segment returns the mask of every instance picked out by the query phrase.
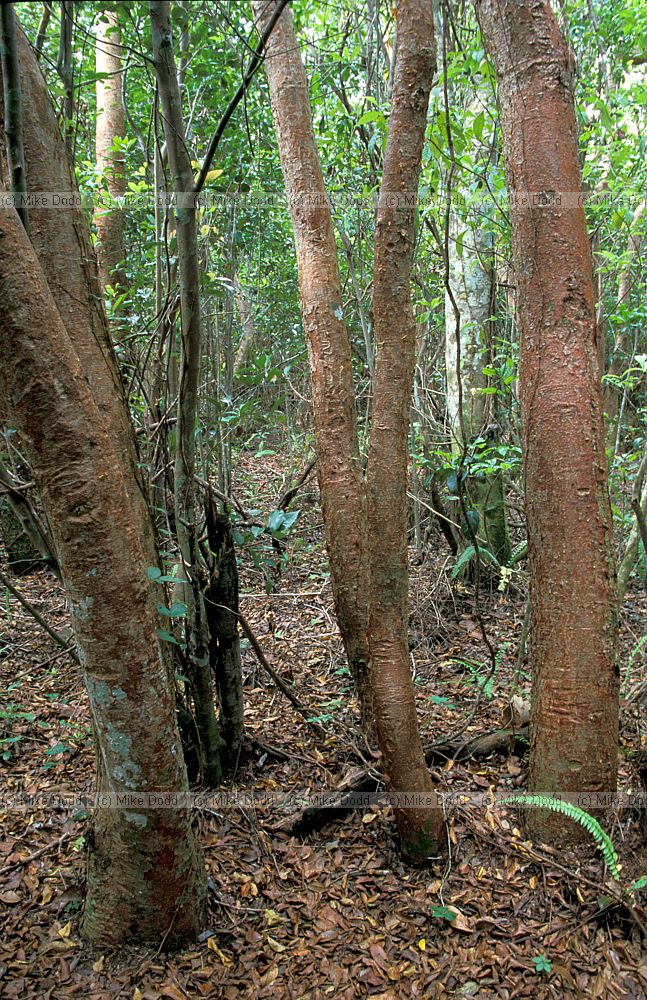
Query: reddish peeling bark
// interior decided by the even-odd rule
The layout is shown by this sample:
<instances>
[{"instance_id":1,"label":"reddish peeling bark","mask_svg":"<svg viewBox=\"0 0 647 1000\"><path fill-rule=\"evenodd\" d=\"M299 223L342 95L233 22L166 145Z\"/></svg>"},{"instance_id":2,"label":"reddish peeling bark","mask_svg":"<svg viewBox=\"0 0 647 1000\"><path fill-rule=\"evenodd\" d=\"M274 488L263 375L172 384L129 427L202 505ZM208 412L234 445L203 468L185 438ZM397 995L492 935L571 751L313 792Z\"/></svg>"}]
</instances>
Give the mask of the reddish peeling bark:
<instances>
[{"instance_id":1,"label":"reddish peeling bark","mask_svg":"<svg viewBox=\"0 0 647 1000\"><path fill-rule=\"evenodd\" d=\"M19 28L18 35L22 94L24 114L23 139L29 191L33 193L54 193L63 196L55 207L32 204L29 212L30 238L56 303L58 311L87 377L96 404L103 418L107 421L123 472L128 496L145 538L150 566L157 562L153 529L144 485L138 474L135 441L116 360L111 341L87 225L47 88L35 55L23 31Z\"/></svg>"},{"instance_id":2,"label":"reddish peeling bark","mask_svg":"<svg viewBox=\"0 0 647 1000\"><path fill-rule=\"evenodd\" d=\"M533 690L530 789L534 793L614 792L616 785L618 725L618 677L615 656L616 615L611 520L606 473L591 258L583 210L577 199L581 186L569 55L548 0L475 0L483 37L495 63L509 192L521 338L520 383L531 581ZM530 831L541 837L578 835L580 827L540 810L529 817Z\"/></svg>"},{"instance_id":3,"label":"reddish peeling bark","mask_svg":"<svg viewBox=\"0 0 647 1000\"><path fill-rule=\"evenodd\" d=\"M108 74L105 79L99 79L96 83L97 112L95 138L96 165L105 175L109 203L95 211L94 220L98 235L97 254L100 280L103 287L110 285L116 288L127 285L122 265L124 259L123 236L123 212L116 200L125 194L126 186L123 153L115 148L115 141L123 138L125 134L125 114L122 92L121 39L118 14L112 11L105 11L98 20L96 26L96 74Z\"/></svg>"},{"instance_id":4,"label":"reddish peeling bark","mask_svg":"<svg viewBox=\"0 0 647 1000\"><path fill-rule=\"evenodd\" d=\"M190 809L121 806L114 797L145 793L186 793L186 775L176 722L171 664L157 635L159 589L147 579L148 556L144 539L128 499L125 473L107 422L103 420L25 230L14 210L5 210L0 221L0 390L33 470L52 531L67 592L81 662L84 669L97 747L97 792L114 800L95 809L88 833L88 876L83 928L85 938L106 947L132 941L181 942L195 937L202 926L206 893L205 874L192 835Z\"/></svg>"},{"instance_id":5,"label":"reddish peeling bark","mask_svg":"<svg viewBox=\"0 0 647 1000\"><path fill-rule=\"evenodd\" d=\"M444 826L422 750L417 719L408 643L407 475L409 414L415 361L417 328L410 296L410 277L415 241L415 210L429 96L435 67L432 0L399 0L396 7L398 47L387 141L377 214L373 283L373 316L377 353L372 423L367 478L367 529L369 577L369 638L374 714L388 782L396 792L419 793L425 806L395 810L404 851L419 860L436 853L444 835Z\"/></svg>"},{"instance_id":6,"label":"reddish peeling bark","mask_svg":"<svg viewBox=\"0 0 647 1000\"><path fill-rule=\"evenodd\" d=\"M341 283L335 238L314 133L307 84L290 13L287 8L279 19L267 43L265 63L283 172L295 237L302 316L309 349L318 473L337 621L360 702L365 729L371 726L371 697L367 671L368 653L366 638L367 611L364 560L362 489L350 347L343 315ZM267 25L278 0L252 0L252 6L260 31Z\"/></svg>"}]
</instances>

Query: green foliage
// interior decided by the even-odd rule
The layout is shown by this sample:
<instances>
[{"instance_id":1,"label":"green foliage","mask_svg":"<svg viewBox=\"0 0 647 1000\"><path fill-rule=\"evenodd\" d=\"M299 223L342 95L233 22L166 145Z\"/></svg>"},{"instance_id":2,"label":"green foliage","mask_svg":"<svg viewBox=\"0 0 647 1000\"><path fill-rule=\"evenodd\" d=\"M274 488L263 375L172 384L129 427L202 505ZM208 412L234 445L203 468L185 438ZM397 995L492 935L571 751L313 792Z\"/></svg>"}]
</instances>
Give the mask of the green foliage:
<instances>
[{"instance_id":1,"label":"green foliage","mask_svg":"<svg viewBox=\"0 0 647 1000\"><path fill-rule=\"evenodd\" d=\"M457 913L447 907L440 905L436 905L431 908L431 913L433 917L451 923L457 918Z\"/></svg>"},{"instance_id":2,"label":"green foliage","mask_svg":"<svg viewBox=\"0 0 647 1000\"><path fill-rule=\"evenodd\" d=\"M476 550L474 545L469 545L463 551L458 558L450 576L455 579L476 556ZM500 569L498 561L494 555L487 549L479 544L478 554L480 558L494 566L496 569Z\"/></svg>"},{"instance_id":3,"label":"green foliage","mask_svg":"<svg viewBox=\"0 0 647 1000\"><path fill-rule=\"evenodd\" d=\"M532 960L537 972L544 972L548 974L552 971L552 963L544 953L534 956Z\"/></svg>"},{"instance_id":4,"label":"green foliage","mask_svg":"<svg viewBox=\"0 0 647 1000\"><path fill-rule=\"evenodd\" d=\"M613 878L619 880L618 857L610 838L596 819L583 809L568 802L548 796L538 795L519 795L503 799L503 803L512 804L527 805L531 807L544 809L559 813L580 824L591 836L602 853L606 864Z\"/></svg>"}]
</instances>

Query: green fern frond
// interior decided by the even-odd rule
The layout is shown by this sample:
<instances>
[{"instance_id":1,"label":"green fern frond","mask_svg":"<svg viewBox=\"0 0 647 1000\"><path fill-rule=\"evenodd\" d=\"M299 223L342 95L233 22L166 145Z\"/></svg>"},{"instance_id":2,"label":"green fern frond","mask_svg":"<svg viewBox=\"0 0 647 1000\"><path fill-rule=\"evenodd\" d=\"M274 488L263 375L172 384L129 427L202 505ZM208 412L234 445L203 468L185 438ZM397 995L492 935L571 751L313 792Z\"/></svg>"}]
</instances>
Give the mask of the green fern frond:
<instances>
[{"instance_id":1,"label":"green fern frond","mask_svg":"<svg viewBox=\"0 0 647 1000\"><path fill-rule=\"evenodd\" d=\"M642 888L647 887L647 875L640 878L630 885L627 890L627 894L632 894Z\"/></svg>"},{"instance_id":2,"label":"green fern frond","mask_svg":"<svg viewBox=\"0 0 647 1000\"><path fill-rule=\"evenodd\" d=\"M602 853L610 873L615 880L619 881L618 857L610 838L596 819L584 810L568 802L542 795L521 795L504 798L503 802L507 804L520 804L543 809L562 814L580 824L591 836Z\"/></svg>"}]
</instances>

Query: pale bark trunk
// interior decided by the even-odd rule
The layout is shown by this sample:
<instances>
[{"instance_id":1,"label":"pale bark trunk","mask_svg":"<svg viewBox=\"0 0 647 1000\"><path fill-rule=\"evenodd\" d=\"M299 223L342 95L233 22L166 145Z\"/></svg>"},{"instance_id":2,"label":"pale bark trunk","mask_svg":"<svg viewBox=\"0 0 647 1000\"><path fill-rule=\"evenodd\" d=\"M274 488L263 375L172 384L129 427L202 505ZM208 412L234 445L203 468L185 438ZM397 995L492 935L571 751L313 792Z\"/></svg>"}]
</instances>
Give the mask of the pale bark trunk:
<instances>
[{"instance_id":1,"label":"pale bark trunk","mask_svg":"<svg viewBox=\"0 0 647 1000\"><path fill-rule=\"evenodd\" d=\"M115 141L125 138L125 114L122 92L121 38L118 13L107 11L99 19L96 25L96 74L110 74L104 79L96 80L97 111L95 141L97 168L104 173L109 200L107 205L95 211L94 220L98 235L97 254L100 280L103 288L109 285L116 289L125 287L126 279L122 264L125 258L123 243L123 211L117 200L124 196L126 188L124 154L115 147Z\"/></svg>"},{"instance_id":2,"label":"pale bark trunk","mask_svg":"<svg viewBox=\"0 0 647 1000\"><path fill-rule=\"evenodd\" d=\"M487 386L487 378L482 371L488 360L487 326L491 310L492 270L486 263L493 253L491 233L464 222L453 213L450 220L449 244L449 282L453 297L460 314L460 328L457 339L456 321L453 306L448 294L446 298L445 348L447 391L447 408L452 450L458 456L462 453L464 445L462 431L463 425L467 437L480 434L484 426L488 396L479 391ZM458 367L459 356L463 407L463 421L459 418ZM463 236L462 255L457 250L457 239Z\"/></svg>"},{"instance_id":3,"label":"pale bark trunk","mask_svg":"<svg viewBox=\"0 0 647 1000\"><path fill-rule=\"evenodd\" d=\"M31 464L53 532L85 676L97 745L98 795L187 791L186 777L176 723L171 665L156 633L159 592L147 579L149 560L144 539L130 506L121 459L93 398L84 371L70 341L32 247L16 213L4 212L0 230L0 385ZM207 885L192 834L189 809L129 808L113 804L95 809L88 835L89 861L83 935L103 947L132 941L186 940L195 937L202 925Z\"/></svg>"},{"instance_id":4,"label":"pale bark trunk","mask_svg":"<svg viewBox=\"0 0 647 1000\"><path fill-rule=\"evenodd\" d=\"M237 374L246 362L256 335L252 304L236 275L234 275L233 283L236 308L242 327L242 334L235 355L233 367L233 375Z\"/></svg>"},{"instance_id":5,"label":"pale bark trunk","mask_svg":"<svg viewBox=\"0 0 647 1000\"><path fill-rule=\"evenodd\" d=\"M435 54L432 5L428 0L400 0L396 6L398 46L386 149L376 224L373 288L373 318L377 351L373 409L367 477L367 530L369 578L369 639L373 701L379 743L390 788L397 792L420 794L422 803L416 808L397 808L396 815L404 853L420 861L437 852L443 837L444 826L421 746L408 645L407 485L409 416L415 359L417 329L410 296L410 280L415 238L415 209L429 96L435 67Z\"/></svg>"},{"instance_id":6,"label":"pale bark trunk","mask_svg":"<svg viewBox=\"0 0 647 1000\"><path fill-rule=\"evenodd\" d=\"M309 349L318 474L336 614L350 668L358 694L365 727L370 727L371 705L366 634L367 618L367 583L365 575L361 475L350 347L343 315L342 294L336 243L315 140L306 78L289 9L284 10L267 42L265 65L269 85L283 173L295 235L302 316ZM278 0L252 0L252 6L261 30L268 23Z\"/></svg>"},{"instance_id":7,"label":"pale bark trunk","mask_svg":"<svg viewBox=\"0 0 647 1000\"><path fill-rule=\"evenodd\" d=\"M493 58L497 77L508 183L521 332L520 386L531 580L533 689L530 788L535 793L615 792L617 776L618 678L615 656L616 622L612 526L606 474L599 366L596 346L592 265L583 209L577 202L581 186L569 56L548 0L476 0L475 4L485 42ZM527 818L533 835L566 838L579 835L580 828L542 810ZM547 204L540 208L535 201L542 193Z\"/></svg>"},{"instance_id":8,"label":"pale bark trunk","mask_svg":"<svg viewBox=\"0 0 647 1000\"><path fill-rule=\"evenodd\" d=\"M195 496L196 430L198 415L198 390L202 346L196 211L193 199L193 175L182 118L182 101L173 54L169 1L163 0L149 4L152 33L153 54L174 194L178 251L181 319L181 340L176 447L174 471L175 489L175 524L184 575L189 582L184 588L184 600L188 608L189 648L192 664L192 684L204 754L204 780L210 786L218 784L221 777L219 755L220 738L215 714L211 670L208 660L208 644L206 616L199 578L198 521Z\"/></svg>"},{"instance_id":9,"label":"pale bark trunk","mask_svg":"<svg viewBox=\"0 0 647 1000\"><path fill-rule=\"evenodd\" d=\"M618 284L617 303L619 311L629 308L634 275L634 262L639 256L641 248L641 238L638 230L641 218L645 210L645 202L642 202L636 210L632 224L632 230L627 238L626 263L619 276ZM614 450L618 436L618 423L622 390L613 382L604 382L603 387L603 410L607 415L609 423L607 438L607 445ZM627 342L627 325L622 318L618 322L618 330L615 340L608 374L615 377L620 377L627 364L628 359Z\"/></svg>"}]
</instances>

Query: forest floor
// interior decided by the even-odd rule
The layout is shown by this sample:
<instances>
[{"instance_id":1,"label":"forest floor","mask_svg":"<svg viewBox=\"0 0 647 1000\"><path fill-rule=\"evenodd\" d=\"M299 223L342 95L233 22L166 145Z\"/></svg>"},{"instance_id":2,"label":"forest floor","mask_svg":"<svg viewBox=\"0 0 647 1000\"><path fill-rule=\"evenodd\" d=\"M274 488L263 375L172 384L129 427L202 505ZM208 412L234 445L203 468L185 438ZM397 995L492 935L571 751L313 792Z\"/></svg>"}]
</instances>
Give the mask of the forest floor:
<instances>
[{"instance_id":1,"label":"forest floor","mask_svg":"<svg viewBox=\"0 0 647 1000\"><path fill-rule=\"evenodd\" d=\"M225 998L424 997L647 998L647 944L626 908L614 902L602 859L588 840L568 851L530 842L523 834L522 813L500 803L501 794L524 788L526 764L522 751L438 763L433 772L438 788L449 794L450 862L422 870L406 866L398 855L391 809L375 805L344 811L310 833L295 837L278 828L289 813L315 793L331 789L364 758L375 768L358 734L356 710L332 613L316 484L311 476L293 505L303 511L287 544L280 582L268 597L261 559L272 551L262 535L256 544L257 566L245 555L241 562L241 607L271 664L289 683L324 733L316 732L272 684L245 640L243 644L246 731L268 748L254 747L226 788L234 802L217 799L194 811L209 874L210 923L194 948L172 954L132 947L110 954L87 949L78 936L85 866L84 817L70 808L11 808L19 791L77 798L92 790L94 764L86 698L78 666L39 628L15 598L6 592L0 605L0 760L5 811L0 811L0 996L8 998ZM477 618L472 587L451 582L445 544L434 535L411 573L411 653L424 745L504 728L511 696L528 697L528 674L516 659L526 603L522 578L506 593L482 591L481 616L497 657L492 665ZM622 715L620 789L637 789L637 759L646 748L645 595L634 589L623 608L621 633ZM287 484L283 457L246 455L239 461L235 495L266 520ZM627 883L647 873L647 852L640 844L640 816L619 808L607 823ZM52 576L40 571L19 579L21 591L58 632L70 628L63 593ZM647 922L644 890L637 919Z\"/></svg>"}]
</instances>

